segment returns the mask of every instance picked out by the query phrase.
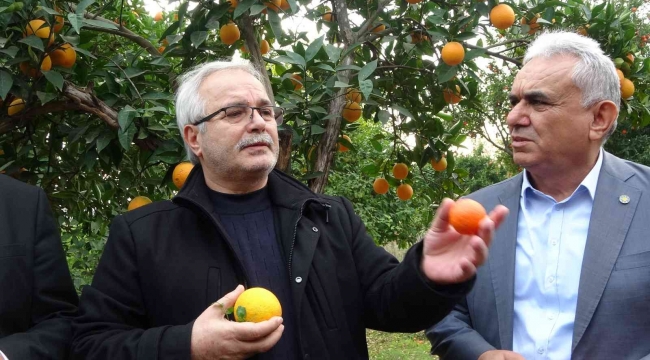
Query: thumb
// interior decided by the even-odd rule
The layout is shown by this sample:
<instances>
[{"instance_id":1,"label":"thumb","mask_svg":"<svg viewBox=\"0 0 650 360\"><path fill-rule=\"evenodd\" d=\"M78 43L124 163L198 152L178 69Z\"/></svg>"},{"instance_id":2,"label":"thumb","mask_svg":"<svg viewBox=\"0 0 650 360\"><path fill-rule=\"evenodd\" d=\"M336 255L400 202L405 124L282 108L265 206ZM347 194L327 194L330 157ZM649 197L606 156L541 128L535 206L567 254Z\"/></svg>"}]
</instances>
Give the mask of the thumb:
<instances>
[{"instance_id":1,"label":"thumb","mask_svg":"<svg viewBox=\"0 0 650 360\"><path fill-rule=\"evenodd\" d=\"M454 201L448 198L444 198L436 213L436 215L429 229L434 232L443 232L447 230L449 226L449 212L451 208L455 205Z\"/></svg>"},{"instance_id":2,"label":"thumb","mask_svg":"<svg viewBox=\"0 0 650 360\"><path fill-rule=\"evenodd\" d=\"M238 285L235 289L224 296L212 304L211 307L219 311L221 316L223 316L229 308L233 307L238 297L243 293L245 289L242 285Z\"/></svg>"}]
</instances>

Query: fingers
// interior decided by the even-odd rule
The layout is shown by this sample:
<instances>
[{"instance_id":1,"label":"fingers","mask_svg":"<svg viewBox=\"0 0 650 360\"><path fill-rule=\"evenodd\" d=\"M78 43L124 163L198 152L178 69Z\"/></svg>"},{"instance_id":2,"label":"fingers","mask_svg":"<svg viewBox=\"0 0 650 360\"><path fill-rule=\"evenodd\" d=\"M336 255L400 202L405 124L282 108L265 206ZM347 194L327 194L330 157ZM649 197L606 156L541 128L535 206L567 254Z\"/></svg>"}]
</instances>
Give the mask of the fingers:
<instances>
[{"instance_id":1,"label":"fingers","mask_svg":"<svg viewBox=\"0 0 650 360\"><path fill-rule=\"evenodd\" d=\"M498 228L508 215L510 210L506 207L502 205L498 205L490 212L489 217L491 218L495 225L495 229Z\"/></svg>"},{"instance_id":2,"label":"fingers","mask_svg":"<svg viewBox=\"0 0 650 360\"><path fill-rule=\"evenodd\" d=\"M284 329L284 325L280 325L266 337L250 342L246 342L247 347L252 350L256 353L260 353L269 351L280 339L283 333Z\"/></svg>"},{"instance_id":3,"label":"fingers","mask_svg":"<svg viewBox=\"0 0 650 360\"><path fill-rule=\"evenodd\" d=\"M238 297L243 293L244 289L243 285L238 285L235 289L221 298L211 305L211 308L215 308L223 314L230 308L233 307Z\"/></svg>"},{"instance_id":4,"label":"fingers","mask_svg":"<svg viewBox=\"0 0 650 360\"><path fill-rule=\"evenodd\" d=\"M433 221L429 229L434 232L443 232L447 230L449 226L449 212L451 208L454 204L454 201L448 198L444 198L442 202L437 210Z\"/></svg>"},{"instance_id":5,"label":"fingers","mask_svg":"<svg viewBox=\"0 0 650 360\"><path fill-rule=\"evenodd\" d=\"M258 341L268 336L274 332L280 327L285 328L282 324L283 320L281 317L274 317L268 320L257 323L246 322L244 323L236 323L233 336L240 341L247 342Z\"/></svg>"}]
</instances>

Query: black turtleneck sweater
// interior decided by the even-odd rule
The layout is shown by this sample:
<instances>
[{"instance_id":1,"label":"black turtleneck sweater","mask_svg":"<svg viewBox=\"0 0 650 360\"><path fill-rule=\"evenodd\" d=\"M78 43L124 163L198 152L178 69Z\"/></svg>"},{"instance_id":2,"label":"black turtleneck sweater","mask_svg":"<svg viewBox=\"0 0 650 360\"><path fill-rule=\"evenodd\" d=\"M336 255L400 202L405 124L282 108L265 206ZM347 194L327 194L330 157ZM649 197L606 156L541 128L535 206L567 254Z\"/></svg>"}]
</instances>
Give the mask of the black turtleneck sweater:
<instances>
[{"instance_id":1,"label":"black turtleneck sweater","mask_svg":"<svg viewBox=\"0 0 650 360\"><path fill-rule=\"evenodd\" d=\"M293 359L299 357L297 342L297 333L288 272L274 228L273 210L267 187L251 193L238 195L228 194L211 191L210 195L216 213L233 243L238 256L242 261L251 287L263 287L273 292L278 298L282 306L284 331L280 340L269 352L261 354L256 358L263 359Z\"/></svg>"}]
</instances>

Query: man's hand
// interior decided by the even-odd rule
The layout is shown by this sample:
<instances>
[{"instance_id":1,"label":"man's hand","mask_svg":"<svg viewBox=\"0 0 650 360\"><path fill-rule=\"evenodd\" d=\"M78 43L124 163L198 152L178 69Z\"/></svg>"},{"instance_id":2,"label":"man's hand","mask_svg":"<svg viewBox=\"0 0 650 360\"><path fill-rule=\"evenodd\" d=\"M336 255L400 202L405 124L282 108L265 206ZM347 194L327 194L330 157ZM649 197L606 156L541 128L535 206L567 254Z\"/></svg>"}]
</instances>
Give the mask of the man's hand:
<instances>
[{"instance_id":1,"label":"man's hand","mask_svg":"<svg viewBox=\"0 0 650 360\"><path fill-rule=\"evenodd\" d=\"M523 356L515 352L504 350L491 350L484 353L479 356L478 360L526 360Z\"/></svg>"},{"instance_id":2,"label":"man's hand","mask_svg":"<svg viewBox=\"0 0 650 360\"><path fill-rule=\"evenodd\" d=\"M206 309L196 320L193 325L191 337L191 360L221 359L244 359L259 353L268 351L279 341L284 329L282 317L275 317L259 323L239 323L230 321L224 317L227 309L234 306L236 300L245 288L240 284L235 290L229 293Z\"/></svg>"},{"instance_id":3,"label":"man's hand","mask_svg":"<svg viewBox=\"0 0 650 360\"><path fill-rule=\"evenodd\" d=\"M444 199L440 206L432 223L424 238L423 249L423 258L421 264L421 269L428 279L439 284L459 283L470 279L476 272L477 267L484 263L487 258L489 245L494 235L495 229L502 223L509 211L505 206L499 205L485 218L480 222L478 235L461 235L451 227L448 221L450 208L455 203L449 199Z\"/></svg>"}]
</instances>

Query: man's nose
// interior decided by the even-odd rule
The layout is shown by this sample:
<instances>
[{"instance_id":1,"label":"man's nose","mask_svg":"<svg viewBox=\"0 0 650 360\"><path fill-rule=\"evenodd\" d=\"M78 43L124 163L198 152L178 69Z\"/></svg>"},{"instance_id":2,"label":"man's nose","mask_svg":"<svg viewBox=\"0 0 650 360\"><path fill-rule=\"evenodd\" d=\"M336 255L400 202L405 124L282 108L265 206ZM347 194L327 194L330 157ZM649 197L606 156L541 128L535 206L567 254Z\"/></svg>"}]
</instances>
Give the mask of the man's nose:
<instances>
[{"instance_id":1,"label":"man's nose","mask_svg":"<svg viewBox=\"0 0 650 360\"><path fill-rule=\"evenodd\" d=\"M518 126L526 126L530 124L530 114L526 110L521 102L520 102L511 109L508 113L506 117L506 121L509 128L512 128Z\"/></svg>"}]
</instances>

